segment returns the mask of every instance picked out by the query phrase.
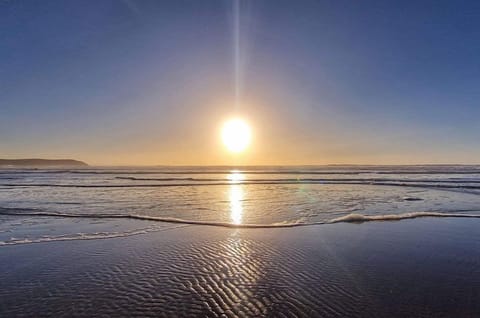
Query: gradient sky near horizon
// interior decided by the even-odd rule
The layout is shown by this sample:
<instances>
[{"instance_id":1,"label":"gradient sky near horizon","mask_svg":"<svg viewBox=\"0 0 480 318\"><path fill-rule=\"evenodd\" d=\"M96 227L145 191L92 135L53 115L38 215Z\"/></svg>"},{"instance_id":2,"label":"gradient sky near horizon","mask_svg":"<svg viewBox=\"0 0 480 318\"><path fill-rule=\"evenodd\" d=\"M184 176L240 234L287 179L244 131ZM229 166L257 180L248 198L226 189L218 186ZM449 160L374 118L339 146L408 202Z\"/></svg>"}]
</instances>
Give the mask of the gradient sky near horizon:
<instances>
[{"instance_id":1,"label":"gradient sky near horizon","mask_svg":"<svg viewBox=\"0 0 480 318\"><path fill-rule=\"evenodd\" d=\"M0 158L74 158L98 165L203 164L343 164L480 163L480 1L328 1L240 0L239 21L239 59L241 103L235 108L234 0L110 1L24 1L0 1ZM227 153L221 143L219 131L223 121L233 115L239 115L249 120L253 130L253 143L247 153L236 155Z\"/></svg>"}]
</instances>

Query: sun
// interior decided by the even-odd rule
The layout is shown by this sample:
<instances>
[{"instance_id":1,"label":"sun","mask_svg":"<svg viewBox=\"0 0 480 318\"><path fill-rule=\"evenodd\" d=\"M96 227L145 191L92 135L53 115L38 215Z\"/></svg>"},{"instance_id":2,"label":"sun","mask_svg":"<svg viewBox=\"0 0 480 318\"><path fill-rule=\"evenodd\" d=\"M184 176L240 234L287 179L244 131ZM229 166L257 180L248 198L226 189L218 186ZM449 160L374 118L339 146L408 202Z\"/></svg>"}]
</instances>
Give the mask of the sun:
<instances>
[{"instance_id":1,"label":"sun","mask_svg":"<svg viewBox=\"0 0 480 318\"><path fill-rule=\"evenodd\" d=\"M239 118L231 119L224 123L221 134L223 142L229 151L236 153L242 152L249 146L251 139L251 131L250 127L247 122Z\"/></svg>"}]
</instances>

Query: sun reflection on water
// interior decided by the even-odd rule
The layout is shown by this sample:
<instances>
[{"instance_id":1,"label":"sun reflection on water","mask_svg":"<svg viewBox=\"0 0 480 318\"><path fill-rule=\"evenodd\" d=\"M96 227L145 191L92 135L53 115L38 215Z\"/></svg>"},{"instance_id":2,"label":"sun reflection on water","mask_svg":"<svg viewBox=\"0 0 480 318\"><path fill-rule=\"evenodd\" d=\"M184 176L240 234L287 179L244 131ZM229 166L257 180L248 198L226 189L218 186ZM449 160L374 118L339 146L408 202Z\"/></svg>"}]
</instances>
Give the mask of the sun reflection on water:
<instances>
[{"instance_id":1,"label":"sun reflection on water","mask_svg":"<svg viewBox=\"0 0 480 318\"><path fill-rule=\"evenodd\" d=\"M228 180L233 183L237 183L244 180L244 175L240 172L236 170L233 170L228 176Z\"/></svg>"},{"instance_id":2,"label":"sun reflection on water","mask_svg":"<svg viewBox=\"0 0 480 318\"><path fill-rule=\"evenodd\" d=\"M241 185L237 184L231 184L229 191L230 213L230 219L233 224L242 224L243 208L242 203L244 195L243 189ZM232 171L228 178L232 183L236 183L244 179L244 176L240 172L236 171Z\"/></svg>"},{"instance_id":3,"label":"sun reflection on water","mask_svg":"<svg viewBox=\"0 0 480 318\"><path fill-rule=\"evenodd\" d=\"M230 214L231 222L234 224L241 224L242 222L243 209L242 202L244 193L243 192L241 185L231 185L230 188L229 196L230 206Z\"/></svg>"}]
</instances>

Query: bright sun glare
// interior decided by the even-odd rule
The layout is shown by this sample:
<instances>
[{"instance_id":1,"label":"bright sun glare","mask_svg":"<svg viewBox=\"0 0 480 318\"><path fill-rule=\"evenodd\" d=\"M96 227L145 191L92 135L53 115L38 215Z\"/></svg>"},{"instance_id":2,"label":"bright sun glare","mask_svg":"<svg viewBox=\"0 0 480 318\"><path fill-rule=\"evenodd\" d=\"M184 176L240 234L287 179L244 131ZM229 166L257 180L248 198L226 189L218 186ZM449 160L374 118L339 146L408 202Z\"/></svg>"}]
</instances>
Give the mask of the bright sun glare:
<instances>
[{"instance_id":1,"label":"bright sun glare","mask_svg":"<svg viewBox=\"0 0 480 318\"><path fill-rule=\"evenodd\" d=\"M222 134L222 138L223 142L229 151L236 153L242 152L249 146L251 138L251 131L249 126L244 120L236 118L229 120L223 125Z\"/></svg>"}]
</instances>

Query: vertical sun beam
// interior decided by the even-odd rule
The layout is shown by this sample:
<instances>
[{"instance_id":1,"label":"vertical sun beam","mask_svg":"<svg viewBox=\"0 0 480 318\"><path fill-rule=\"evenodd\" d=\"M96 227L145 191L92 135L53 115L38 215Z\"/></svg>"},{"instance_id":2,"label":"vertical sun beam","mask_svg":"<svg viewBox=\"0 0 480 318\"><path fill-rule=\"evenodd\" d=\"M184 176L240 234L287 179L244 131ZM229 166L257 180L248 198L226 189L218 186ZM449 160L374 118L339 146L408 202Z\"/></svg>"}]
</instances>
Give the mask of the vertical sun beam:
<instances>
[{"instance_id":1,"label":"vertical sun beam","mask_svg":"<svg viewBox=\"0 0 480 318\"><path fill-rule=\"evenodd\" d=\"M240 67L241 69L240 60L240 0L233 0L233 42L234 76L234 86L235 110L238 111L241 95L241 90Z\"/></svg>"}]
</instances>

